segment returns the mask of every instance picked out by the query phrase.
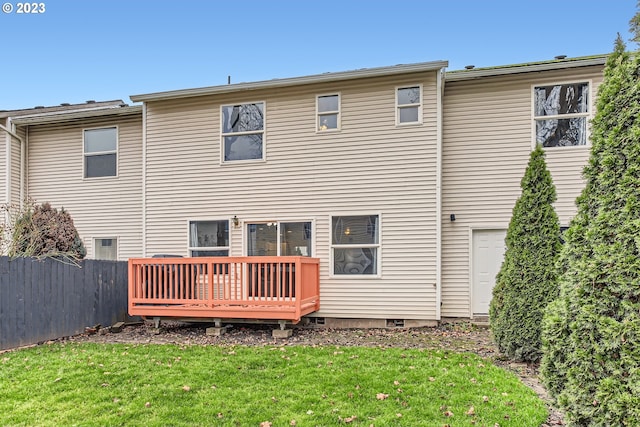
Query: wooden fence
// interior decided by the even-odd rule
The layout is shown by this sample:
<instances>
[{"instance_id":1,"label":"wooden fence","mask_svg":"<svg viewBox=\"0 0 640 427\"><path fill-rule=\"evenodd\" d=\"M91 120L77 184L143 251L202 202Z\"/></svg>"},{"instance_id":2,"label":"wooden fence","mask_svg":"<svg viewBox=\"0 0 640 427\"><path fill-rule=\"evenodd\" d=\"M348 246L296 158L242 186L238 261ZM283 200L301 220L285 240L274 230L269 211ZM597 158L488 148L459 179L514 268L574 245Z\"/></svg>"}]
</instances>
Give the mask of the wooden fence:
<instances>
[{"instance_id":1,"label":"wooden fence","mask_svg":"<svg viewBox=\"0 0 640 427\"><path fill-rule=\"evenodd\" d=\"M104 327L127 319L127 286L128 274L127 261L113 261L83 260L77 266L50 259L16 258L0 257L0 350L38 343L44 341L84 333L85 327L100 324Z\"/></svg>"}]
</instances>

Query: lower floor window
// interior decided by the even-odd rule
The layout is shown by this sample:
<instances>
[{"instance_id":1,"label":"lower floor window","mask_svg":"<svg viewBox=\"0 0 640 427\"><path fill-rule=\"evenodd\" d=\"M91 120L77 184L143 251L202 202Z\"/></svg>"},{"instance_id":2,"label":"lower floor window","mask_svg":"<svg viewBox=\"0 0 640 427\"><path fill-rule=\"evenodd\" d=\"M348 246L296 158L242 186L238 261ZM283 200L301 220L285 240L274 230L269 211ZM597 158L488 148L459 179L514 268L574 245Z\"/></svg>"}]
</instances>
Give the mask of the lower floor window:
<instances>
[{"instance_id":1,"label":"lower floor window","mask_svg":"<svg viewBox=\"0 0 640 427\"><path fill-rule=\"evenodd\" d=\"M379 215L359 215L357 216L332 216L332 266L334 275L350 275L354 276L365 275L378 275L380 251L379 238Z\"/></svg>"},{"instance_id":2,"label":"lower floor window","mask_svg":"<svg viewBox=\"0 0 640 427\"><path fill-rule=\"evenodd\" d=\"M266 223L251 223L247 224L247 256L311 256L311 222L268 222Z\"/></svg>"},{"instance_id":3,"label":"lower floor window","mask_svg":"<svg viewBox=\"0 0 640 427\"><path fill-rule=\"evenodd\" d=\"M189 221L189 248L190 256L195 257L218 256L229 256L229 221L225 220L217 221Z\"/></svg>"},{"instance_id":4,"label":"lower floor window","mask_svg":"<svg viewBox=\"0 0 640 427\"><path fill-rule=\"evenodd\" d=\"M117 260L117 238L94 238L94 258L100 260Z\"/></svg>"}]
</instances>

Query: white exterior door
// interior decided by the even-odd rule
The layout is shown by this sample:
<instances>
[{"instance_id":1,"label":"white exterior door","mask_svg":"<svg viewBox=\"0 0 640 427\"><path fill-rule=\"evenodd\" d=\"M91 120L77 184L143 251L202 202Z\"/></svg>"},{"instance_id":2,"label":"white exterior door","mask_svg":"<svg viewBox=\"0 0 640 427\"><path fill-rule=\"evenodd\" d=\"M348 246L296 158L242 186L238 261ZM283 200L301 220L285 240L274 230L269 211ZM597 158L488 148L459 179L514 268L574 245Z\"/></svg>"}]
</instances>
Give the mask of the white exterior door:
<instances>
[{"instance_id":1,"label":"white exterior door","mask_svg":"<svg viewBox=\"0 0 640 427\"><path fill-rule=\"evenodd\" d=\"M489 310L489 306L492 296L492 290L495 284L495 278L500 269L504 257L506 230L474 230L472 234L472 309L474 315L487 315Z\"/></svg>"}]
</instances>

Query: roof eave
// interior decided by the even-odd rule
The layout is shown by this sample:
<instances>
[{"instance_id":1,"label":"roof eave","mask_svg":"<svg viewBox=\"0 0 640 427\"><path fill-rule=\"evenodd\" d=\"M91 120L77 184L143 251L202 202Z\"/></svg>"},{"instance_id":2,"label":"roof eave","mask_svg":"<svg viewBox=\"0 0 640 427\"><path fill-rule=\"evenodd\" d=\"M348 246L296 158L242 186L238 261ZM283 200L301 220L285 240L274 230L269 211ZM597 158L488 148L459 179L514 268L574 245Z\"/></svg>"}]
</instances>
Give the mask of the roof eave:
<instances>
[{"instance_id":1,"label":"roof eave","mask_svg":"<svg viewBox=\"0 0 640 427\"><path fill-rule=\"evenodd\" d=\"M526 73L548 71L571 68L593 66L601 66L606 64L608 55L599 55L591 57L549 61L545 62L526 64L519 64L500 67L481 68L469 70L457 70L445 73L445 81L459 81L470 80L488 77Z\"/></svg>"},{"instance_id":2,"label":"roof eave","mask_svg":"<svg viewBox=\"0 0 640 427\"><path fill-rule=\"evenodd\" d=\"M117 116L142 115L142 105L128 106L113 108L74 111L39 114L28 115L16 117L12 119L12 123L19 125L29 125L44 124L68 122L94 118L100 118L112 116Z\"/></svg>"},{"instance_id":3,"label":"roof eave","mask_svg":"<svg viewBox=\"0 0 640 427\"><path fill-rule=\"evenodd\" d=\"M448 61L433 61L414 64L405 64L388 67L369 68L342 72L336 72L300 77L277 79L262 81L205 87L135 95L129 97L134 102L144 102L192 97L262 89L266 89L346 80L404 74L432 71L436 71L448 67Z\"/></svg>"}]
</instances>

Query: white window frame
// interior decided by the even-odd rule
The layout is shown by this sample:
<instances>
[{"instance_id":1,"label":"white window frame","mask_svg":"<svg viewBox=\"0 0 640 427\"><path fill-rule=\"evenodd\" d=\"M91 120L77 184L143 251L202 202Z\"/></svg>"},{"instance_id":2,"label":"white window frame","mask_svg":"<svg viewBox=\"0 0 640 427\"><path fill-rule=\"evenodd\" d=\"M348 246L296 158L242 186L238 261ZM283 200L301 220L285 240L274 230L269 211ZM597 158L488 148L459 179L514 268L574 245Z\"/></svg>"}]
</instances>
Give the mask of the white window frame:
<instances>
[{"instance_id":1,"label":"white window frame","mask_svg":"<svg viewBox=\"0 0 640 427\"><path fill-rule=\"evenodd\" d=\"M316 96L316 133L324 133L340 131L341 129L341 92L333 93L320 94ZM319 99L323 97L331 97L336 95L338 98L338 110L319 111ZM326 115L336 115L337 119L337 128L331 128L321 129L322 117Z\"/></svg>"},{"instance_id":2,"label":"white window frame","mask_svg":"<svg viewBox=\"0 0 640 427\"><path fill-rule=\"evenodd\" d=\"M82 128L82 150L83 154L82 169L82 175L84 180L105 179L110 179L117 178L119 174L119 129L118 125L113 125L111 126L103 126L87 128ZM85 139L87 131L102 130L105 129L115 129L116 137L116 146L115 150L104 151L87 153L85 149ZM92 177L86 176L86 161L87 157L100 155L104 155L106 154L115 154L116 162L115 175Z\"/></svg>"},{"instance_id":3,"label":"white window frame","mask_svg":"<svg viewBox=\"0 0 640 427\"><path fill-rule=\"evenodd\" d=\"M589 124L594 114L594 102L595 94L593 88L593 83L591 79L578 79L576 80L562 81L540 82L531 85L531 121L532 125L531 134L531 150L535 149L537 142L536 126L537 121L557 119L566 119L580 117L586 117L586 138L585 145L543 147L544 150L554 150L558 149L563 150L581 149L590 148L590 128ZM545 86L558 86L576 84L582 84L584 83L588 84L588 101L587 105L588 111L585 113L579 113L563 114L548 116L535 116L536 108L535 88Z\"/></svg>"},{"instance_id":4,"label":"white window frame","mask_svg":"<svg viewBox=\"0 0 640 427\"><path fill-rule=\"evenodd\" d=\"M193 251L220 251L227 250L227 256L231 256L231 246L232 226L232 222L229 218L224 219L218 218L207 218L205 219L200 218L196 219L189 219L187 222L187 249L189 257L193 257ZM195 222L227 222L228 237L227 235L228 242L228 246L191 246L191 224Z\"/></svg>"},{"instance_id":5,"label":"white window frame","mask_svg":"<svg viewBox=\"0 0 640 427\"><path fill-rule=\"evenodd\" d=\"M330 248L329 261L329 277L335 279L357 280L378 279L382 277L382 219L383 217L381 212L370 212L366 213L358 212L357 213L350 212L346 213L332 213L329 217L328 223L330 228L329 239ZM377 232L378 242L375 244L334 244L334 231L333 221L334 217L348 217L350 216L377 216ZM335 274L334 257L334 248L376 248L376 274Z\"/></svg>"},{"instance_id":6,"label":"white window frame","mask_svg":"<svg viewBox=\"0 0 640 427\"><path fill-rule=\"evenodd\" d=\"M423 84L408 84L406 85L396 86L394 92L395 100L395 104L396 126L410 126L421 125L423 122ZM418 103L406 104L399 104L399 91L402 89L408 89L410 88L418 88L420 92L419 101ZM418 120L411 122L400 122L400 110L407 108L415 108L416 106L418 109Z\"/></svg>"},{"instance_id":7,"label":"white window frame","mask_svg":"<svg viewBox=\"0 0 640 427\"><path fill-rule=\"evenodd\" d=\"M111 240L114 242L115 250L115 259L113 260L118 260L119 254L119 247L120 239L116 236L102 236L98 237L93 237L92 239L93 259L99 259L104 260L104 258L97 258L97 241L100 240Z\"/></svg>"},{"instance_id":8,"label":"white window frame","mask_svg":"<svg viewBox=\"0 0 640 427\"><path fill-rule=\"evenodd\" d=\"M224 165L233 164L240 164L248 162L264 162L266 158L267 124L266 126L267 110L267 102L263 100L261 101L252 101L228 103L220 105L220 111L219 115L220 121L220 163ZM224 114L223 112L225 107L232 107L238 105L248 105L251 104L262 104L263 118L262 131L226 132L225 134L224 129ZM225 137L232 136L252 135L255 134L262 134L262 158L254 159L225 160Z\"/></svg>"}]
</instances>

